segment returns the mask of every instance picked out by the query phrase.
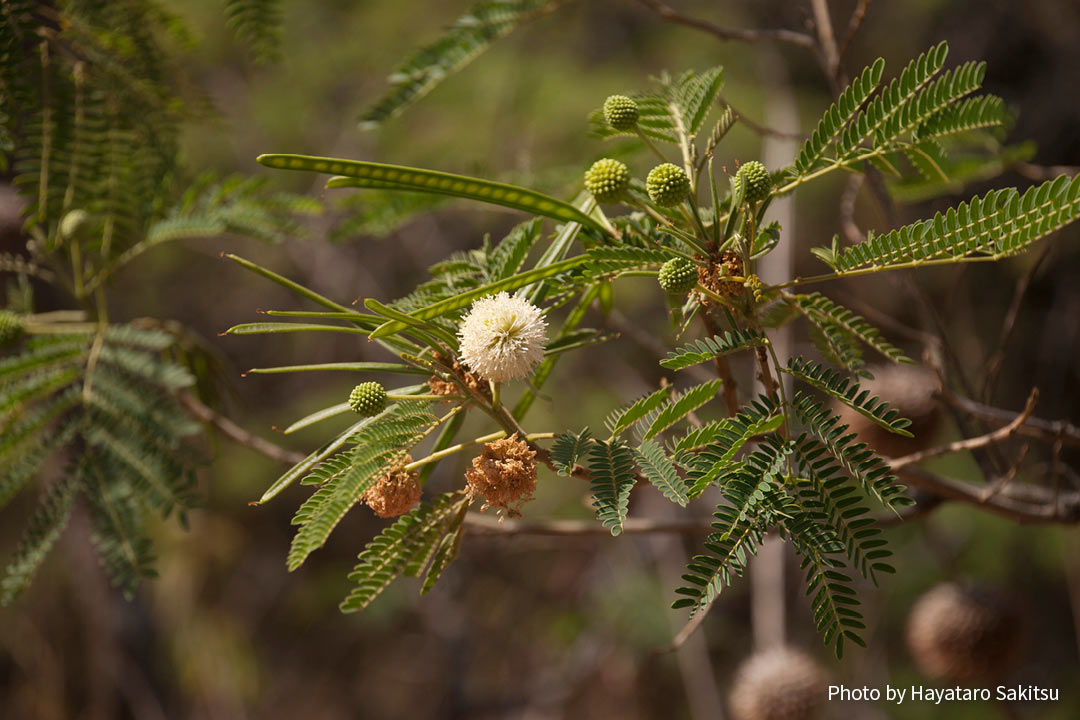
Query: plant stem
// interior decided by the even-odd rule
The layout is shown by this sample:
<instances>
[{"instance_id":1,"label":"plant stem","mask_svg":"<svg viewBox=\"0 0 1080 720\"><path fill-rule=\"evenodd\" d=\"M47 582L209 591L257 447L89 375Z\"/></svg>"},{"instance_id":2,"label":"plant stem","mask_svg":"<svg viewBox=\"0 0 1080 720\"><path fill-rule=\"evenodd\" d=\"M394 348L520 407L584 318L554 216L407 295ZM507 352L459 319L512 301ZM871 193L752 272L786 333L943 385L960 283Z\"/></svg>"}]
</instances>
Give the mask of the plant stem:
<instances>
[{"instance_id":1,"label":"plant stem","mask_svg":"<svg viewBox=\"0 0 1080 720\"><path fill-rule=\"evenodd\" d=\"M635 131L638 136L651 151L664 163L669 162L663 154L649 139L640 128L639 126L635 125Z\"/></svg>"},{"instance_id":2,"label":"plant stem","mask_svg":"<svg viewBox=\"0 0 1080 720\"><path fill-rule=\"evenodd\" d=\"M433 453L425 457L405 465L404 470L412 470L455 454L463 450L500 439L506 436L506 432L501 430L454 445ZM553 439L557 434L550 432L543 433L532 433L525 436L525 441L532 441L540 439Z\"/></svg>"},{"instance_id":3,"label":"plant stem","mask_svg":"<svg viewBox=\"0 0 1080 720\"><path fill-rule=\"evenodd\" d=\"M768 289L778 289L844 278L871 274L884 271L960 263L961 262L995 262L1006 257L1006 253L993 255L968 257L953 257L928 260L916 260L885 266L875 266L812 276L805 278L797 278L780 284L768 286Z\"/></svg>"}]
</instances>

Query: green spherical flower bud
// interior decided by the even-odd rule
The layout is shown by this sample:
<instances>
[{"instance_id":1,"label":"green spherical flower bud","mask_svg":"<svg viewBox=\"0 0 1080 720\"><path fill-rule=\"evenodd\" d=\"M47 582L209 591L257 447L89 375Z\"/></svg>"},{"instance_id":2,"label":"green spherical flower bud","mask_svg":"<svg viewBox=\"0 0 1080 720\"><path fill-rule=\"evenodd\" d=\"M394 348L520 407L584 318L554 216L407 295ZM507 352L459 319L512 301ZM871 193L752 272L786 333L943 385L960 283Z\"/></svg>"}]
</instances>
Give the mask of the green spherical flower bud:
<instances>
[{"instance_id":1,"label":"green spherical flower bud","mask_svg":"<svg viewBox=\"0 0 1080 720\"><path fill-rule=\"evenodd\" d=\"M620 199L630 183L630 170L625 164L613 159L605 158L595 162L586 172L584 178L585 187L599 203L615 203Z\"/></svg>"},{"instance_id":2,"label":"green spherical flower bud","mask_svg":"<svg viewBox=\"0 0 1080 720\"><path fill-rule=\"evenodd\" d=\"M0 310L0 346L5 346L13 343L19 339L23 332L23 321L20 315L9 310Z\"/></svg>"},{"instance_id":3,"label":"green spherical flower bud","mask_svg":"<svg viewBox=\"0 0 1080 720\"><path fill-rule=\"evenodd\" d=\"M752 204L761 202L770 196L772 188L772 180L770 174L763 164L757 161L751 161L742 165L737 172L735 181L738 186L742 186L745 201Z\"/></svg>"},{"instance_id":4,"label":"green spherical flower bud","mask_svg":"<svg viewBox=\"0 0 1080 720\"><path fill-rule=\"evenodd\" d=\"M349 398L350 409L363 416L372 416L382 412L386 405L387 394L383 386L376 382L365 382L356 386L352 391Z\"/></svg>"},{"instance_id":5,"label":"green spherical flower bud","mask_svg":"<svg viewBox=\"0 0 1080 720\"><path fill-rule=\"evenodd\" d=\"M629 97L618 95L614 95L607 98L603 106L603 113L605 120L612 128L622 131L632 131L639 120L639 111L637 103Z\"/></svg>"},{"instance_id":6,"label":"green spherical flower bud","mask_svg":"<svg viewBox=\"0 0 1080 720\"><path fill-rule=\"evenodd\" d=\"M676 205L687 198L690 186L689 180L684 170L680 167L671 163L664 163L653 168L647 176L646 186L649 197L658 205L665 207L670 207Z\"/></svg>"},{"instance_id":7,"label":"green spherical flower bud","mask_svg":"<svg viewBox=\"0 0 1080 720\"><path fill-rule=\"evenodd\" d=\"M696 264L685 258L677 257L668 261L661 266L658 276L658 281L661 287L668 293L674 295L684 295L694 288L698 281L698 273Z\"/></svg>"},{"instance_id":8,"label":"green spherical flower bud","mask_svg":"<svg viewBox=\"0 0 1080 720\"><path fill-rule=\"evenodd\" d=\"M60 234L65 239L71 239L76 238L85 233L90 229L91 221L91 216L85 210L79 209L75 209L66 213L62 219L60 225Z\"/></svg>"}]
</instances>

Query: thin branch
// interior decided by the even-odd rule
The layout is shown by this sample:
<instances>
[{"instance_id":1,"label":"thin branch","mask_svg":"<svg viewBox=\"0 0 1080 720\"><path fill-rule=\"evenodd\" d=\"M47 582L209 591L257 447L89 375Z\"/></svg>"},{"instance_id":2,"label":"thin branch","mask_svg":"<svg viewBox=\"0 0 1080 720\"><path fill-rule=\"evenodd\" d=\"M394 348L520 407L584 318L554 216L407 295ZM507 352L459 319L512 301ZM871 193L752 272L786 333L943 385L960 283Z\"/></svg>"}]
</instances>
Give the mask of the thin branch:
<instances>
[{"instance_id":1,"label":"thin branch","mask_svg":"<svg viewBox=\"0 0 1080 720\"><path fill-rule=\"evenodd\" d=\"M541 536L588 536L611 537L610 529L592 521L555 520L529 521L506 519L501 520L476 513L468 513L465 518L470 534L492 536L524 535ZM643 518L630 518L624 521L623 533L636 534L664 533L671 534L700 535L715 531L711 523L705 520L659 520Z\"/></svg>"},{"instance_id":2,"label":"thin branch","mask_svg":"<svg viewBox=\"0 0 1080 720\"><path fill-rule=\"evenodd\" d=\"M1021 278L1017 281L1011 302L1003 321L996 349L985 365L979 396L985 401L990 402L992 398L1007 348L1024 298L1031 283L1055 247L1054 244L1047 243L1036 261Z\"/></svg>"},{"instance_id":3,"label":"thin branch","mask_svg":"<svg viewBox=\"0 0 1080 720\"><path fill-rule=\"evenodd\" d=\"M304 460L305 455L284 448L251 433L224 416L205 405L189 392L185 391L178 394L179 403L196 419L214 425L227 437L235 442L259 453L272 460L286 464L294 465Z\"/></svg>"},{"instance_id":4,"label":"thin branch","mask_svg":"<svg viewBox=\"0 0 1080 720\"><path fill-rule=\"evenodd\" d=\"M653 11L663 20L682 25L708 33L724 41L734 40L748 42L785 42L817 52L817 46L813 37L805 33L783 29L754 30L725 28L708 21L683 15L672 8L656 0L638 0L638 2Z\"/></svg>"},{"instance_id":5,"label":"thin branch","mask_svg":"<svg viewBox=\"0 0 1080 720\"><path fill-rule=\"evenodd\" d=\"M854 37L858 31L866 15L870 0L858 0L857 4L850 17L848 27L840 44L839 51L839 56L842 58L846 53Z\"/></svg>"},{"instance_id":6,"label":"thin branch","mask_svg":"<svg viewBox=\"0 0 1080 720\"><path fill-rule=\"evenodd\" d=\"M653 655L660 655L670 653L676 651L681 648L703 622L708 612L715 603L715 598L713 601L698 610L694 615L683 627L670 644L666 646L653 651Z\"/></svg>"},{"instance_id":7,"label":"thin branch","mask_svg":"<svg viewBox=\"0 0 1080 720\"><path fill-rule=\"evenodd\" d=\"M1075 176L1080 173L1080 166L1045 166L1026 162L1018 163L1013 166L1017 173L1028 179L1035 181L1051 180L1056 178L1061 175Z\"/></svg>"},{"instance_id":8,"label":"thin branch","mask_svg":"<svg viewBox=\"0 0 1080 720\"><path fill-rule=\"evenodd\" d=\"M753 132L763 137L774 137L784 139L789 139L804 140L808 137L805 133L797 132L790 132L777 129L764 125L753 120L739 111L722 96L719 99L720 103L730 109L738 122L744 125Z\"/></svg>"},{"instance_id":9,"label":"thin branch","mask_svg":"<svg viewBox=\"0 0 1080 720\"><path fill-rule=\"evenodd\" d=\"M987 502L997 495L1013 480L1017 477L1021 466L1028 453L1030 445L1026 443L1022 448L1016 460L1008 472L985 489L983 496L983 503Z\"/></svg>"},{"instance_id":10,"label":"thin branch","mask_svg":"<svg viewBox=\"0 0 1080 720\"><path fill-rule=\"evenodd\" d=\"M818 41L824 66L832 81L839 83L841 73L840 56L836 41L829 10L827 0L811 0L811 6L814 16L814 23L818 36Z\"/></svg>"},{"instance_id":11,"label":"thin branch","mask_svg":"<svg viewBox=\"0 0 1080 720\"><path fill-rule=\"evenodd\" d=\"M1038 399L1039 394L1037 389L1032 389L1027 400L1024 410L1013 418L1008 424L992 432L977 437L960 440L914 453L898 458L888 460L890 467L895 471L924 460L942 455L973 450L1002 442L1017 434L1024 423L1030 418Z\"/></svg>"},{"instance_id":12,"label":"thin branch","mask_svg":"<svg viewBox=\"0 0 1080 720\"><path fill-rule=\"evenodd\" d=\"M1031 416L1017 429L1016 434L1023 436L1036 438L1050 442L1055 442L1060 438L1063 444L1080 447L1080 428L1064 420L1047 420ZM972 417L988 423L1010 423L1017 417L1017 413L988 406L954 394L946 389L942 389L939 397L949 405Z\"/></svg>"},{"instance_id":13,"label":"thin branch","mask_svg":"<svg viewBox=\"0 0 1080 720\"><path fill-rule=\"evenodd\" d=\"M915 465L904 470L904 479L907 483L947 500L959 501L978 506L991 513L1021 524L1080 524L1080 492L1058 492L1056 500L1051 488L1026 484L1009 486L988 500L984 500L985 486L979 486L935 474Z\"/></svg>"}]
</instances>

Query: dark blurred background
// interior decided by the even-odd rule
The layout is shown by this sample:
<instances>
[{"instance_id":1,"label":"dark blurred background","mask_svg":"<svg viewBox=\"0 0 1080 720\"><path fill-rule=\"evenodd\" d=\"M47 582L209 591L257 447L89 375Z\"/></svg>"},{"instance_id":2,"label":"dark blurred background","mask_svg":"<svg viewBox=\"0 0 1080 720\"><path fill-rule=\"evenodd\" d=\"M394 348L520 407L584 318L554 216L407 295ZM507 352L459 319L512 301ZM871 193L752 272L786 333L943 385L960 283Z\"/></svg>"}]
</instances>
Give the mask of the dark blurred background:
<instances>
[{"instance_id":1,"label":"dark blurred background","mask_svg":"<svg viewBox=\"0 0 1080 720\"><path fill-rule=\"evenodd\" d=\"M668 610L680 566L701 540L699 536L467 536L461 556L430 595L419 599L415 580L399 581L363 614L343 615L337 609L358 550L384 524L358 507L300 571L285 572L291 516L307 491L297 486L264 507L248 507L283 468L222 438L200 478L207 507L192 515L190 531L158 525L159 579L145 584L130 603L110 589L92 554L79 516L31 588L14 606L0 610L0 714L5 718L678 718L722 717L711 701L728 696L735 667L752 652L750 582L739 582L719 599L695 644L678 654L656 654L683 624L685 613ZM803 48L730 42L657 20L643 5L629 0L579 1L521 29L382 130L364 133L355 127L358 113L385 88L383 78L410 48L434 36L469 3L286 1L283 59L270 67L253 67L227 33L216 2L193 0L177 10L190 19L200 43L182 59L217 109L185 137L188 166L263 175L253 158L264 151L325 154L532 180L565 196L605 146L588 136L585 116L609 94L643 87L649 74L724 65L724 98L750 118L766 122L770 95L792 98L805 131L832 99L818 64ZM382 237L360 234L329 242L327 221L310 222L309 237L270 246L251 241L197 241L147 254L119 280L112 296L114 317L157 316L179 320L211 340L225 357L234 386L225 407L242 425L296 450L311 451L331 432L323 425L288 438L273 430L344 397L354 380L344 376L239 376L251 366L384 358L376 347L352 338L214 337L233 324L258 320L256 310L297 308L292 296L218 258L222 250L242 254L340 301L399 297L425 278L425 268L454 250L478 246L485 232L498 239L520 216L461 203L440 206ZM1061 688L1062 701L1047 704L837 705L825 708L835 718L1080 718L1080 536L1076 529L1019 526L966 505L948 505L889 531L900 573L864 590L869 649L853 648L837 663L816 637L794 559L788 558L786 593L787 641L812 653L837 682L880 687L924 682L903 641L906 618L917 597L942 580L958 579L993 584L1022 606L1026 639L1011 681ZM975 58L988 61L986 87L1020 112L1009 141L1038 143L1031 166L937 200L896 207L896 221L907 222L995 185L1029 185L1039 165L1080 165L1080 4L1073 0L874 1L844 60L849 73L883 55L889 78L919 52L943 39L951 43L950 66ZM1043 390L1038 416L1076 420L1080 417L1080 227L1056 235L1023 303L993 403L1016 411L1033 385ZM529 428L598 427L609 408L638 395L661 377L653 352L629 336L562 361ZM1041 245L1030 255L1002 263L922 272L917 281L944 324L959 356L975 378L994 346L1015 285L1044 251ZM843 233L839 210L848 182L840 176L799 192L792 241L799 273L821 267L806 250ZM681 10L729 27L805 29L809 4L790 0L672 1ZM932 330L903 283L873 279L833 289L907 326ZM537 499L525 508L525 519L591 517L579 482L542 472ZM617 292L616 309L638 326L664 328L663 306L650 283L629 281ZM728 165L760 156L761 137L739 125L719 153ZM862 228L887 229L891 223L870 193L858 194L855 219ZM321 196L319 181L302 174L272 174L279 187ZM968 456L948 456L933 467L973 481L980 471ZM465 459L442 464L428 487L445 488L459 481ZM855 2L833 0L833 20L842 31ZM659 514L647 490L633 502L632 514ZM2 546L11 547L20 527L0 527ZM935 439L953 439L957 429L946 421ZM895 338L918 357L920 346Z\"/></svg>"}]
</instances>

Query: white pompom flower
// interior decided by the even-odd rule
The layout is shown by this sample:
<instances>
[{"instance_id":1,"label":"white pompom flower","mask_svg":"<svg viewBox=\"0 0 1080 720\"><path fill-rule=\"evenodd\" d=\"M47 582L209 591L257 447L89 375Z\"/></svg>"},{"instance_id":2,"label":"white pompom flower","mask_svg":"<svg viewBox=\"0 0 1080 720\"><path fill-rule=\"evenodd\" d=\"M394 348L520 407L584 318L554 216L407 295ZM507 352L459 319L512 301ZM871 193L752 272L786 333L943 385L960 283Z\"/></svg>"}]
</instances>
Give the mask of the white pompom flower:
<instances>
[{"instance_id":1,"label":"white pompom flower","mask_svg":"<svg viewBox=\"0 0 1080 720\"><path fill-rule=\"evenodd\" d=\"M476 300L459 327L461 361L471 370L490 381L501 382L527 377L543 359L546 339L546 323L539 308L522 299L501 293Z\"/></svg>"}]
</instances>

